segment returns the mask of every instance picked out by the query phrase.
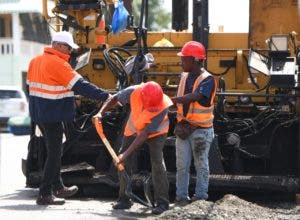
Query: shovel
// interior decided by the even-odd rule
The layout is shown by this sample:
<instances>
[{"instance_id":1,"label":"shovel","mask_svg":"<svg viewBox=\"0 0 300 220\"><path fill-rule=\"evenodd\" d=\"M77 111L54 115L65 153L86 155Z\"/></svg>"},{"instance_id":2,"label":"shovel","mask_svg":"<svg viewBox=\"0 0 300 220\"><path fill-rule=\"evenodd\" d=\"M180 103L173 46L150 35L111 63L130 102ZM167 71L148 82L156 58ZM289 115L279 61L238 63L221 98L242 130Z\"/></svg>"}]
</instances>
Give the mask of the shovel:
<instances>
[{"instance_id":1,"label":"shovel","mask_svg":"<svg viewBox=\"0 0 300 220\"><path fill-rule=\"evenodd\" d=\"M103 131L103 127L101 121L98 119L100 118L95 118L95 127L97 132L105 146L108 151L113 159L116 163L117 164L116 167L118 170L120 174L120 177L124 179L125 185L125 194L134 201L135 201L147 207L151 207L152 206L148 203L144 201L132 192L131 184L131 180L125 169L124 165L120 163L119 164L119 159L112 147L108 141Z\"/></svg>"}]
</instances>

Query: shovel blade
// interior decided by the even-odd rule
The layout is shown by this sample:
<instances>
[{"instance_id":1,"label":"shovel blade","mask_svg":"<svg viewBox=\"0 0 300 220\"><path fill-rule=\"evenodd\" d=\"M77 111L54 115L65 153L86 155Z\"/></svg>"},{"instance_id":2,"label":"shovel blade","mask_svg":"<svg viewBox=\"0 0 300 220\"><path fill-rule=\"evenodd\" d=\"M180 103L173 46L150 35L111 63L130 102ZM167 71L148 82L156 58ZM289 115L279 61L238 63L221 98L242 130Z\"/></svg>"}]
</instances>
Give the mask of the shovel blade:
<instances>
[{"instance_id":1,"label":"shovel blade","mask_svg":"<svg viewBox=\"0 0 300 220\"><path fill-rule=\"evenodd\" d=\"M143 205L147 207L153 207L149 203L143 200L132 192L131 181L131 180L129 176L125 170L121 170L123 171L118 171L120 172L120 176L123 180L125 184L125 193L128 197L134 201Z\"/></svg>"}]
</instances>

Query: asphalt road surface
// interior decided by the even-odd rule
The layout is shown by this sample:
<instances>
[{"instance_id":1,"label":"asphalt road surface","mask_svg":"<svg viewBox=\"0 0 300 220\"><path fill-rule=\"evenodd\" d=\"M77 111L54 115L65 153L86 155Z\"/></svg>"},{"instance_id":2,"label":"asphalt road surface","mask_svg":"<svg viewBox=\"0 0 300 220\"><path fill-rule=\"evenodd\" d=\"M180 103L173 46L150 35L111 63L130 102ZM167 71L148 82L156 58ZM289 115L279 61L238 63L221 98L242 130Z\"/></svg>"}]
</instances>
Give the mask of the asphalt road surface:
<instances>
[{"instance_id":1,"label":"asphalt road surface","mask_svg":"<svg viewBox=\"0 0 300 220\"><path fill-rule=\"evenodd\" d=\"M88 219L86 220L101 219L154 219L156 216L151 215L151 210L139 204L135 204L130 210L113 210L111 206L116 198L76 198L68 199L64 205L60 206L38 206L35 202L38 193L37 189L25 188L25 178L22 172L21 165L21 160L27 156L27 144L29 140L29 136L14 136L10 134L0 133L0 219L5 220L9 219L16 220L51 220L55 219L74 220ZM222 220L233 219L280 219L293 220L300 219L300 205L293 202L271 203L262 206L257 204L245 201L235 196L227 195L215 202L203 201L196 202L182 208L171 205L172 209L162 215L160 219L218 219Z\"/></svg>"},{"instance_id":2,"label":"asphalt road surface","mask_svg":"<svg viewBox=\"0 0 300 220\"><path fill-rule=\"evenodd\" d=\"M62 219L66 220L70 219L74 220L81 219L141 219L151 219L155 217L151 214L151 210L136 203L130 210L125 211L121 210L113 210L111 206L115 198L103 199L99 198L76 198L68 199L64 205L60 206L40 206L36 205L35 201L38 193L38 189L26 188L25 185L25 178L22 172L21 165L22 158L26 159L27 151L27 144L29 140L29 136L15 136L11 134L4 133L0 133L0 219L2 220L11 219L16 220L20 219L25 220L29 219L32 220L38 219L39 220Z\"/></svg>"}]
</instances>

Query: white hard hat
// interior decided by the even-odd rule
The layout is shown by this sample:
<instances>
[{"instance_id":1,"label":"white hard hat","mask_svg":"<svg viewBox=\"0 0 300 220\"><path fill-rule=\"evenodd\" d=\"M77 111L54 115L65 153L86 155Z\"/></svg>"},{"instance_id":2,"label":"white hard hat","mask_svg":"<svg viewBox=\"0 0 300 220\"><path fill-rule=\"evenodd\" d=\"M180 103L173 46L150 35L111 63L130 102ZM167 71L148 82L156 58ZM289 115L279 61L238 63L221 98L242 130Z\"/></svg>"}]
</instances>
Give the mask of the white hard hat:
<instances>
[{"instance_id":1,"label":"white hard hat","mask_svg":"<svg viewBox=\"0 0 300 220\"><path fill-rule=\"evenodd\" d=\"M72 36L71 33L70 33L66 31L60 31L62 32L58 32L54 33L52 40L52 42L59 42L68 44L68 45L74 49L78 49L80 47L76 44L75 44Z\"/></svg>"}]
</instances>

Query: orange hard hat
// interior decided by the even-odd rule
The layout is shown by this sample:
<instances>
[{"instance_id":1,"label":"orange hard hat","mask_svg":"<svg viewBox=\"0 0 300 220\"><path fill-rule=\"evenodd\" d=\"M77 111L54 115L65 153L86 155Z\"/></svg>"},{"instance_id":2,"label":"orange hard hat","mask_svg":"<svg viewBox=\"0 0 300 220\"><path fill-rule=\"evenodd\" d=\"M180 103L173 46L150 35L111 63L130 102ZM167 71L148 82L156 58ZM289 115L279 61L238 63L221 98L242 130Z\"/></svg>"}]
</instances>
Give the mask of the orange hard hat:
<instances>
[{"instance_id":1,"label":"orange hard hat","mask_svg":"<svg viewBox=\"0 0 300 220\"><path fill-rule=\"evenodd\" d=\"M190 41L186 43L185 43L183 47L182 48L181 52L177 53L178 56L192 56L197 58L201 60L205 60L206 58L206 52L205 48L201 43L194 41Z\"/></svg>"},{"instance_id":2,"label":"orange hard hat","mask_svg":"<svg viewBox=\"0 0 300 220\"><path fill-rule=\"evenodd\" d=\"M144 83L142 86L141 93L141 97L143 105L143 107L147 110L151 111L152 110L157 110L162 102L163 100L163 91L160 85L157 83L153 81L151 81Z\"/></svg>"}]
</instances>

